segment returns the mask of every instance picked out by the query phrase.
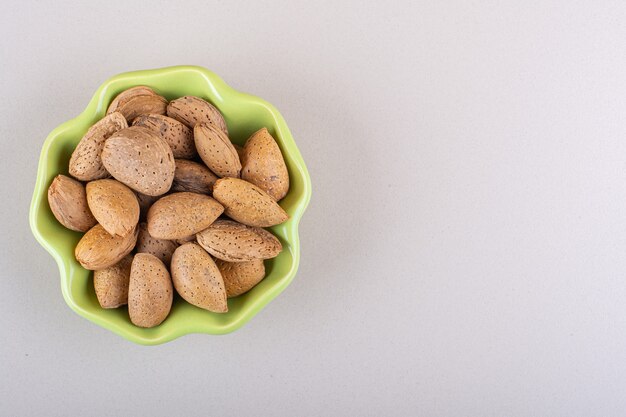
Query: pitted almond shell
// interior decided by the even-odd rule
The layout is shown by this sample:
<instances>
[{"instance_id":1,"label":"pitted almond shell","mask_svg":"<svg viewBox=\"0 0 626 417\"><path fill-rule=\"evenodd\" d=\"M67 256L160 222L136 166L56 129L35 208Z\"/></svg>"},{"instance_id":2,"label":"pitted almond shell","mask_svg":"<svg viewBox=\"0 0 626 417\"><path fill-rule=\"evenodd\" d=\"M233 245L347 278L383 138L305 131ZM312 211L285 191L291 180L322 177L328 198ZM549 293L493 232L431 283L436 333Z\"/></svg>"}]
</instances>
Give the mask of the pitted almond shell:
<instances>
[{"instance_id":1,"label":"pitted almond shell","mask_svg":"<svg viewBox=\"0 0 626 417\"><path fill-rule=\"evenodd\" d=\"M139 228L137 243L135 249L136 253L150 253L162 261L166 266L170 265L172 255L178 246L178 244L170 240L158 239L151 236L148 230L146 223L140 223L138 228Z\"/></svg>"},{"instance_id":2,"label":"pitted almond shell","mask_svg":"<svg viewBox=\"0 0 626 417\"><path fill-rule=\"evenodd\" d=\"M201 231L210 226L223 212L223 207L215 200L208 196L200 194L188 192L178 192L163 197L153 204L148 213L147 220L149 234L158 239L174 240L178 239L182 239Z\"/></svg>"},{"instance_id":3,"label":"pitted almond shell","mask_svg":"<svg viewBox=\"0 0 626 417\"><path fill-rule=\"evenodd\" d=\"M243 148L245 164L242 164L241 178L259 187L277 201L281 200L287 193L289 189L289 174L281 151L277 143L265 127L251 135Z\"/></svg>"},{"instance_id":4,"label":"pitted almond shell","mask_svg":"<svg viewBox=\"0 0 626 417\"><path fill-rule=\"evenodd\" d=\"M173 100L168 104L167 111L167 115L176 119L188 126L192 128L198 123L205 123L214 125L228 136L228 131L226 123L222 114L217 108L207 101L201 98L193 96L185 96L180 98Z\"/></svg>"},{"instance_id":5,"label":"pitted almond shell","mask_svg":"<svg viewBox=\"0 0 626 417\"><path fill-rule=\"evenodd\" d=\"M107 110L107 114L117 111L120 106L123 106L131 99L138 96L151 95L157 95L150 87L144 86L137 86L126 90L118 94L113 100L109 106Z\"/></svg>"},{"instance_id":6,"label":"pitted almond shell","mask_svg":"<svg viewBox=\"0 0 626 417\"><path fill-rule=\"evenodd\" d=\"M123 104L120 104L117 109L126 119L129 123L133 123L134 119L142 115L155 114L161 115L166 113L168 101L163 97L155 94L156 95L141 95L133 97Z\"/></svg>"},{"instance_id":7,"label":"pitted almond shell","mask_svg":"<svg viewBox=\"0 0 626 417\"><path fill-rule=\"evenodd\" d=\"M216 264L223 278L228 298L235 297L247 292L259 283L265 276L264 260L260 259L256 259L251 261L239 262L229 262L217 259Z\"/></svg>"},{"instance_id":8,"label":"pitted almond shell","mask_svg":"<svg viewBox=\"0 0 626 417\"><path fill-rule=\"evenodd\" d=\"M105 143L101 156L103 164L113 177L134 190L147 195L154 196L161 195L169 191L174 177L175 165L173 154L168 144L156 133L148 129L137 126L133 126L126 129L121 130L109 138Z\"/></svg>"},{"instance_id":9,"label":"pitted almond shell","mask_svg":"<svg viewBox=\"0 0 626 417\"><path fill-rule=\"evenodd\" d=\"M75 249L75 256L77 260L85 269L92 270L98 270L107 268L117 263L125 256L131 252L135 245L137 238L137 230L123 237L115 236L110 235L99 223L82 236Z\"/></svg>"},{"instance_id":10,"label":"pitted almond shell","mask_svg":"<svg viewBox=\"0 0 626 417\"><path fill-rule=\"evenodd\" d=\"M139 116L133 120L132 125L145 127L159 134L169 145L175 158L180 158L191 159L196 155L196 151L194 142L193 131L187 126L175 119L159 114L148 114Z\"/></svg>"},{"instance_id":11,"label":"pitted almond shell","mask_svg":"<svg viewBox=\"0 0 626 417\"><path fill-rule=\"evenodd\" d=\"M197 241L205 250L215 257L230 262L235 262L250 261L256 259L267 259L276 257L282 250L282 246L279 240L269 232L261 228L248 226L229 220L217 220L210 226L196 235Z\"/></svg>"},{"instance_id":12,"label":"pitted almond shell","mask_svg":"<svg viewBox=\"0 0 626 417\"><path fill-rule=\"evenodd\" d=\"M239 222L250 226L263 227L268 227L282 223L288 220L289 216L280 206L277 202L260 188L246 181L235 178L223 178L216 181L213 187L213 197L221 203L225 209L224 213L229 217Z\"/></svg>"},{"instance_id":13,"label":"pitted almond shell","mask_svg":"<svg viewBox=\"0 0 626 417\"><path fill-rule=\"evenodd\" d=\"M123 129L128 127L127 121L121 113L117 112L113 112L94 124L86 133L82 138L72 153L69 163L69 174L82 181L89 181L108 177L109 175L101 160L101 154L105 141L115 133Z\"/></svg>"},{"instance_id":14,"label":"pitted almond shell","mask_svg":"<svg viewBox=\"0 0 626 417\"><path fill-rule=\"evenodd\" d=\"M227 135L212 125L203 123L197 123L194 128L194 138L197 151L203 161L208 168L219 177L239 177L241 170L241 164L236 150Z\"/></svg>"},{"instance_id":15,"label":"pitted almond shell","mask_svg":"<svg viewBox=\"0 0 626 417\"><path fill-rule=\"evenodd\" d=\"M96 296L101 307L106 309L115 308L127 304L128 300L128 293L131 265L133 257L128 255L114 265L105 269L94 271L94 276L93 280Z\"/></svg>"},{"instance_id":16,"label":"pitted almond shell","mask_svg":"<svg viewBox=\"0 0 626 417\"><path fill-rule=\"evenodd\" d=\"M82 183L69 177L62 175L58 175L52 182L48 190L48 202L51 210L56 219L65 227L73 231L85 232L95 225L97 222L90 210L88 206L85 189Z\"/></svg>"},{"instance_id":17,"label":"pitted almond shell","mask_svg":"<svg viewBox=\"0 0 626 417\"><path fill-rule=\"evenodd\" d=\"M186 243L176 249L172 258L171 267L172 278L175 289L181 297L191 304L206 310L219 313L224 313L228 311L226 289L220 271L209 254L196 243Z\"/></svg>"},{"instance_id":18,"label":"pitted almond shell","mask_svg":"<svg viewBox=\"0 0 626 417\"><path fill-rule=\"evenodd\" d=\"M147 253L139 253L134 256L131 266L128 297L128 311L132 323L139 327L148 328L161 324L168 317L173 301L173 288L170 275L165 265L156 257Z\"/></svg>"},{"instance_id":19,"label":"pitted almond shell","mask_svg":"<svg viewBox=\"0 0 626 417\"><path fill-rule=\"evenodd\" d=\"M176 166L175 173L171 191L186 191L204 194L210 194L212 191L213 185L218 178L203 164L183 159L175 159Z\"/></svg>"},{"instance_id":20,"label":"pitted almond shell","mask_svg":"<svg viewBox=\"0 0 626 417\"><path fill-rule=\"evenodd\" d=\"M116 180L112 179L103 179L89 182L86 186L87 201L90 209L96 219L110 235L125 236L134 231L139 220L140 212L139 204L135 193L128 187Z\"/></svg>"}]
</instances>

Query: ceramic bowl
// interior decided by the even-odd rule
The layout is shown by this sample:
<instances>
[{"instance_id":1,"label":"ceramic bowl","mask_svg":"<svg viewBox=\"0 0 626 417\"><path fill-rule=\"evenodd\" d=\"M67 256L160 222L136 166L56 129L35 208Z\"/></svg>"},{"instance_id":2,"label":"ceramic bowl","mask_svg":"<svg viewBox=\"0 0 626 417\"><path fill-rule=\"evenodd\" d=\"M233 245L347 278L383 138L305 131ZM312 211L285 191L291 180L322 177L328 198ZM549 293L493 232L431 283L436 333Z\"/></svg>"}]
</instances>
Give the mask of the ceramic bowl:
<instances>
[{"instance_id":1,"label":"ceramic bowl","mask_svg":"<svg viewBox=\"0 0 626 417\"><path fill-rule=\"evenodd\" d=\"M284 119L274 106L260 98L234 90L214 73L201 67L179 66L159 69L130 72L115 76L104 82L97 90L86 108L79 116L60 125L49 134L42 147L34 192L30 210L30 225L35 237L57 262L60 274L62 294L68 305L81 316L133 342L148 345L160 344L190 333L223 334L231 332L241 327L284 290L294 277L298 267L300 254L298 225L311 197L310 179L306 166ZM47 202L47 190L53 178L58 174L68 174L68 162L73 149L90 126L103 117L109 104L118 93L136 85L147 85L169 100L186 95L200 96L213 104L224 114L232 142L242 145L251 134L265 126L276 139L283 153L288 169L291 183L289 194L279 203L291 217L286 223L268 229L283 243L283 251L277 258L266 261L266 278L249 292L228 301L229 313L217 314L192 306L176 295L169 317L160 325L150 329L137 328L130 322L126 307L109 310L101 309L94 292L91 272L81 267L74 257L74 249L82 234L65 229L54 217Z\"/></svg>"}]
</instances>

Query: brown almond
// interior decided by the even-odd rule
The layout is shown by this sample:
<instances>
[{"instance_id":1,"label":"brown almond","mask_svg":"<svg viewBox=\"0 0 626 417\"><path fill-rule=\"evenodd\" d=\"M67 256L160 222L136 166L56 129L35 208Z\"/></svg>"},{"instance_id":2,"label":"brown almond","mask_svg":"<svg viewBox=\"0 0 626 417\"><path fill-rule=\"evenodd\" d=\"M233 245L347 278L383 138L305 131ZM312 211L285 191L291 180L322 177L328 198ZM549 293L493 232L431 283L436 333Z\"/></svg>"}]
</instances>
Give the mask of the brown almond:
<instances>
[{"instance_id":1,"label":"brown almond","mask_svg":"<svg viewBox=\"0 0 626 417\"><path fill-rule=\"evenodd\" d=\"M172 255L178 246L176 243L170 240L158 239L151 236L148 231L146 223L140 223L137 241L135 249L137 253L150 253L162 261L166 266L170 265Z\"/></svg>"},{"instance_id":2,"label":"brown almond","mask_svg":"<svg viewBox=\"0 0 626 417\"><path fill-rule=\"evenodd\" d=\"M171 191L186 191L204 194L211 194L214 182L218 179L205 165L196 162L183 159L176 159L175 162L176 166L174 178Z\"/></svg>"},{"instance_id":3,"label":"brown almond","mask_svg":"<svg viewBox=\"0 0 626 417\"><path fill-rule=\"evenodd\" d=\"M133 257L128 255L114 265L105 269L94 271L94 285L96 296L101 307L107 309L115 308L127 304L128 300L128 293L131 265Z\"/></svg>"},{"instance_id":4,"label":"brown almond","mask_svg":"<svg viewBox=\"0 0 626 417\"><path fill-rule=\"evenodd\" d=\"M157 95L140 95L130 98L125 104L120 104L117 110L118 111L123 114L129 124L138 116L150 114L165 114L167 107L167 101L164 97Z\"/></svg>"},{"instance_id":5,"label":"brown almond","mask_svg":"<svg viewBox=\"0 0 626 417\"><path fill-rule=\"evenodd\" d=\"M108 177L109 175L101 160L101 154L105 141L111 136L120 130L128 127L127 121L121 113L117 112L113 112L102 119L93 125L82 138L72 153L69 163L69 174L82 181L89 181Z\"/></svg>"},{"instance_id":6,"label":"brown almond","mask_svg":"<svg viewBox=\"0 0 626 417\"><path fill-rule=\"evenodd\" d=\"M147 215L148 229L151 236L160 239L172 240L185 238L204 229L213 223L223 212L223 207L211 197L200 194L188 192L180 192L171 194L160 199L152 205Z\"/></svg>"},{"instance_id":7,"label":"brown almond","mask_svg":"<svg viewBox=\"0 0 626 417\"><path fill-rule=\"evenodd\" d=\"M285 222L289 217L285 211L279 206L277 202L260 188L246 181L235 178L223 178L216 181L213 188L213 197L223 205L225 209L224 213L229 217L239 222L250 226L267 227L279 224Z\"/></svg>"},{"instance_id":8,"label":"brown almond","mask_svg":"<svg viewBox=\"0 0 626 417\"><path fill-rule=\"evenodd\" d=\"M159 325L166 319L170 312L173 300L173 288L170 274L162 261L149 253L139 253L134 256L131 266L128 297L128 310L131 322L137 326L147 328Z\"/></svg>"},{"instance_id":9,"label":"brown almond","mask_svg":"<svg viewBox=\"0 0 626 417\"><path fill-rule=\"evenodd\" d=\"M172 152L168 144L156 133L143 127L133 126L126 129L121 130L109 138L105 143L101 156L104 165L114 178L128 186L134 190L147 195L155 196L164 194L170 189L174 176L175 164Z\"/></svg>"},{"instance_id":10,"label":"brown almond","mask_svg":"<svg viewBox=\"0 0 626 417\"><path fill-rule=\"evenodd\" d=\"M206 310L219 313L228 312L227 297L224 282L217 266L209 254L197 244L187 243L176 249L173 255L171 264L172 278L175 289L181 297L191 304Z\"/></svg>"},{"instance_id":11,"label":"brown almond","mask_svg":"<svg viewBox=\"0 0 626 417\"><path fill-rule=\"evenodd\" d=\"M240 262L228 262L218 259L216 264L223 278L228 298L235 297L248 291L258 284L265 276L265 269L263 259L258 259L250 261Z\"/></svg>"},{"instance_id":12,"label":"brown almond","mask_svg":"<svg viewBox=\"0 0 626 417\"><path fill-rule=\"evenodd\" d=\"M150 87L144 86L137 86L126 90L118 94L113 100L109 106L107 110L107 115L118 110L120 106L124 106L129 100L135 97L140 96L147 95L152 96L157 95Z\"/></svg>"},{"instance_id":13,"label":"brown almond","mask_svg":"<svg viewBox=\"0 0 626 417\"><path fill-rule=\"evenodd\" d=\"M85 188L82 183L66 176L62 175L58 175L52 182L48 190L48 200L51 211L57 220L65 227L73 231L85 232L95 225L97 222L89 209L86 196Z\"/></svg>"},{"instance_id":14,"label":"brown almond","mask_svg":"<svg viewBox=\"0 0 626 417\"><path fill-rule=\"evenodd\" d=\"M134 126L141 126L149 129L159 134L169 145L175 158L180 158L191 159L196 155L196 151L194 142L193 131L187 126L175 119L159 114L150 114L148 115L142 115L135 118L132 124Z\"/></svg>"},{"instance_id":15,"label":"brown almond","mask_svg":"<svg viewBox=\"0 0 626 417\"><path fill-rule=\"evenodd\" d=\"M194 128L194 135L195 145L199 155L208 168L219 177L239 177L241 169L241 164L236 150L226 134L211 124L197 123Z\"/></svg>"},{"instance_id":16,"label":"brown almond","mask_svg":"<svg viewBox=\"0 0 626 417\"><path fill-rule=\"evenodd\" d=\"M241 178L259 187L277 201L281 200L287 193L289 189L289 176L284 159L278 144L266 128L262 128L251 136L247 141L244 147L244 156L245 164L242 164Z\"/></svg>"},{"instance_id":17,"label":"brown almond","mask_svg":"<svg viewBox=\"0 0 626 417\"><path fill-rule=\"evenodd\" d=\"M99 223L85 233L75 248L75 256L78 261L85 269L94 270L105 269L117 263L125 256L131 252L135 245L137 237L137 231L130 233L125 237L113 236L109 234Z\"/></svg>"},{"instance_id":18,"label":"brown almond","mask_svg":"<svg viewBox=\"0 0 626 417\"><path fill-rule=\"evenodd\" d=\"M87 201L90 209L96 219L110 235L125 236L134 231L139 220L140 210L139 204L135 193L129 188L120 182L113 179L103 179L89 182L86 186Z\"/></svg>"},{"instance_id":19,"label":"brown almond","mask_svg":"<svg viewBox=\"0 0 626 417\"><path fill-rule=\"evenodd\" d=\"M198 97L192 96L185 96L171 101L167 108L167 115L179 121L192 128L198 123L205 123L213 125L228 135L228 130L223 116L218 109L207 101Z\"/></svg>"},{"instance_id":20,"label":"brown almond","mask_svg":"<svg viewBox=\"0 0 626 417\"><path fill-rule=\"evenodd\" d=\"M229 220L217 220L210 226L196 235L197 241L205 250L215 257L230 262L235 262L250 261L256 259L267 259L276 257L282 250L282 246L279 240L269 232L261 228L248 226Z\"/></svg>"}]
</instances>

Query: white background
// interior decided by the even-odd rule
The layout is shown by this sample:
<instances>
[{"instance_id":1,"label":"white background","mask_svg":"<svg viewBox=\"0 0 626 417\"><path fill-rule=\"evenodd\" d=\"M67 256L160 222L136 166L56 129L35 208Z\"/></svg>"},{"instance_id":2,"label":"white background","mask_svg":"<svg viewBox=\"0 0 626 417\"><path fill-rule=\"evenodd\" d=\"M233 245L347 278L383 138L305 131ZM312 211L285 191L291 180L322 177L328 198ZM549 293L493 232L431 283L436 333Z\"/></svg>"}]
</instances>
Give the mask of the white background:
<instances>
[{"instance_id":1,"label":"white background","mask_svg":"<svg viewBox=\"0 0 626 417\"><path fill-rule=\"evenodd\" d=\"M623 1L506 2L501 1L319 2L128 2L5 2L0 13L0 135L1 147L0 412L1 416L208 416L624 416L626 412L626 11ZM159 347L136 346L74 314L62 299L56 265L30 234L27 216L41 144L51 129L80 113L99 84L115 73L180 64L204 65L236 88L263 97L280 108L310 169L314 196L301 224L302 263L293 284L244 328L228 336L190 335Z\"/></svg>"}]
</instances>

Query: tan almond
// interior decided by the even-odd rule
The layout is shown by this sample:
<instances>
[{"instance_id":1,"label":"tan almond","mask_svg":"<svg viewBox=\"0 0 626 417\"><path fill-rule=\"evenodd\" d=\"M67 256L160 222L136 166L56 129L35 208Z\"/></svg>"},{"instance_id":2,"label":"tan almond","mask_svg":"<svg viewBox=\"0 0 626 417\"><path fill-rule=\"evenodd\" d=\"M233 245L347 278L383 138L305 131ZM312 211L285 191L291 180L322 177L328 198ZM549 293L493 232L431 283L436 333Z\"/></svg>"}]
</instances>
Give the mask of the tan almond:
<instances>
[{"instance_id":1,"label":"tan almond","mask_svg":"<svg viewBox=\"0 0 626 417\"><path fill-rule=\"evenodd\" d=\"M277 201L281 200L287 193L289 189L289 174L282 154L278 144L266 128L262 128L251 136L247 141L244 147L244 156L245 164L242 164L241 178L259 187Z\"/></svg>"},{"instance_id":2,"label":"tan almond","mask_svg":"<svg viewBox=\"0 0 626 417\"><path fill-rule=\"evenodd\" d=\"M210 226L196 235L197 241L205 250L215 257L222 260L230 262L235 262L250 261L256 259L267 259L276 257L282 250L282 246L279 240L269 232L261 228L248 226L229 220L217 220Z\"/></svg>"},{"instance_id":3,"label":"tan almond","mask_svg":"<svg viewBox=\"0 0 626 417\"><path fill-rule=\"evenodd\" d=\"M259 259L243 262L228 262L218 259L216 264L223 278L228 298L235 297L247 292L259 283L265 276L264 260Z\"/></svg>"},{"instance_id":4,"label":"tan almond","mask_svg":"<svg viewBox=\"0 0 626 417\"><path fill-rule=\"evenodd\" d=\"M131 265L133 257L128 255L114 265L105 269L94 271L94 285L96 296L101 307L107 309L115 308L127 304L128 300L128 293Z\"/></svg>"},{"instance_id":5,"label":"tan almond","mask_svg":"<svg viewBox=\"0 0 626 417\"><path fill-rule=\"evenodd\" d=\"M69 163L69 174L82 181L89 181L108 177L109 175L101 160L101 153L105 142L110 136L123 129L128 127L127 121L122 114L117 111L106 116L92 126L82 138L72 153Z\"/></svg>"},{"instance_id":6,"label":"tan almond","mask_svg":"<svg viewBox=\"0 0 626 417\"><path fill-rule=\"evenodd\" d=\"M82 236L75 249L75 256L78 261L85 269L94 270L98 270L107 268L117 263L125 256L131 252L135 245L137 237L137 231L130 233L125 237L113 236L109 234L99 223Z\"/></svg>"},{"instance_id":7,"label":"tan almond","mask_svg":"<svg viewBox=\"0 0 626 417\"><path fill-rule=\"evenodd\" d=\"M152 196L162 195L170 189L174 177L175 163L172 152L168 144L156 133L148 129L137 126L134 126L121 130L109 138L105 143L101 156L104 165L114 178L128 186L132 189L141 193Z\"/></svg>"},{"instance_id":8,"label":"tan almond","mask_svg":"<svg viewBox=\"0 0 626 417\"><path fill-rule=\"evenodd\" d=\"M198 97L192 96L185 96L180 98L173 100L168 104L167 111L168 116L178 120L191 128L192 128L198 123L205 123L213 125L228 135L228 131L226 123L222 114L217 108L207 101Z\"/></svg>"},{"instance_id":9,"label":"tan almond","mask_svg":"<svg viewBox=\"0 0 626 417\"><path fill-rule=\"evenodd\" d=\"M132 123L134 119L142 115L155 114L165 114L167 107L167 101L164 97L157 95L140 95L129 99L126 103L120 105L117 110L124 115L128 123Z\"/></svg>"},{"instance_id":10,"label":"tan almond","mask_svg":"<svg viewBox=\"0 0 626 417\"><path fill-rule=\"evenodd\" d=\"M139 204L135 193L129 188L120 182L113 179L103 179L89 182L86 186L87 201L90 209L96 219L110 235L125 236L134 231L139 220L140 212Z\"/></svg>"},{"instance_id":11,"label":"tan almond","mask_svg":"<svg viewBox=\"0 0 626 417\"><path fill-rule=\"evenodd\" d=\"M225 209L224 213L229 217L239 222L250 226L267 227L279 224L285 222L289 217L285 211L279 206L277 202L260 188L246 181L235 178L223 178L216 181L213 188L213 197L223 205Z\"/></svg>"},{"instance_id":12,"label":"tan almond","mask_svg":"<svg viewBox=\"0 0 626 417\"><path fill-rule=\"evenodd\" d=\"M175 158L180 158L191 159L196 155L196 151L194 142L193 131L187 126L175 119L159 114L150 114L148 115L142 115L135 118L132 125L145 127L159 134L169 145Z\"/></svg>"},{"instance_id":13,"label":"tan almond","mask_svg":"<svg viewBox=\"0 0 626 417\"><path fill-rule=\"evenodd\" d=\"M214 222L223 212L223 207L215 200L208 196L200 194L188 192L180 192L171 194L160 199L152 205L147 215L148 229L150 235L156 238L161 239L173 240L185 238L206 228Z\"/></svg>"},{"instance_id":14,"label":"tan almond","mask_svg":"<svg viewBox=\"0 0 626 417\"><path fill-rule=\"evenodd\" d=\"M109 106L107 110L107 114L117 111L122 106L123 106L131 99L138 96L143 96L147 95L152 96L157 95L150 87L144 86L137 86L126 90L118 94L113 100Z\"/></svg>"},{"instance_id":15,"label":"tan almond","mask_svg":"<svg viewBox=\"0 0 626 417\"><path fill-rule=\"evenodd\" d=\"M171 265L172 278L175 289L182 298L191 304L206 310L219 313L228 312L227 297L224 282L217 266L209 254L197 244L187 243L176 249L173 255Z\"/></svg>"},{"instance_id":16,"label":"tan almond","mask_svg":"<svg viewBox=\"0 0 626 417\"><path fill-rule=\"evenodd\" d=\"M158 239L151 236L148 231L146 223L140 223L137 241L135 249L137 253L150 253L162 261L166 266L170 265L172 255L178 246L177 243L170 240Z\"/></svg>"},{"instance_id":17,"label":"tan almond","mask_svg":"<svg viewBox=\"0 0 626 417\"><path fill-rule=\"evenodd\" d=\"M176 166L174 178L171 191L186 191L204 194L210 194L212 191L213 185L218 178L204 165L196 162L183 159L176 159L175 162Z\"/></svg>"},{"instance_id":18,"label":"tan almond","mask_svg":"<svg viewBox=\"0 0 626 417\"><path fill-rule=\"evenodd\" d=\"M239 177L241 169L241 164L236 150L227 135L214 126L209 124L199 123L194 126L194 135L195 145L199 155L208 168L219 177Z\"/></svg>"},{"instance_id":19,"label":"tan almond","mask_svg":"<svg viewBox=\"0 0 626 417\"><path fill-rule=\"evenodd\" d=\"M137 326L147 328L159 325L166 319L170 312L173 300L173 288L170 274L162 261L149 253L139 253L134 256L131 267L128 297L128 310L131 322Z\"/></svg>"},{"instance_id":20,"label":"tan almond","mask_svg":"<svg viewBox=\"0 0 626 417\"><path fill-rule=\"evenodd\" d=\"M57 220L65 227L73 231L85 232L95 225L97 222L89 209L86 196L85 188L82 183L64 175L58 175L52 182L48 190L48 200L51 211Z\"/></svg>"}]
</instances>

